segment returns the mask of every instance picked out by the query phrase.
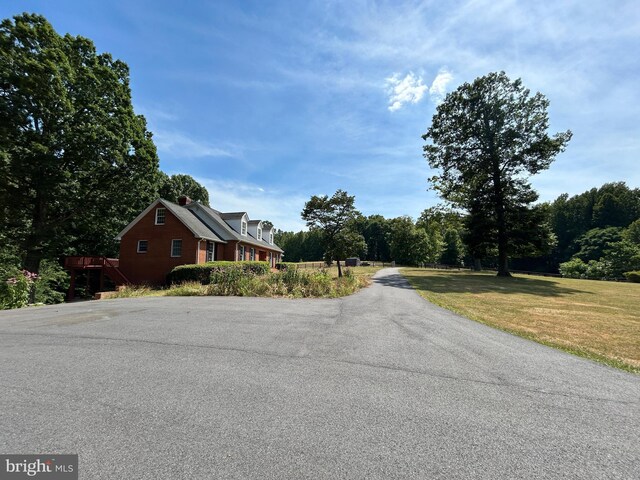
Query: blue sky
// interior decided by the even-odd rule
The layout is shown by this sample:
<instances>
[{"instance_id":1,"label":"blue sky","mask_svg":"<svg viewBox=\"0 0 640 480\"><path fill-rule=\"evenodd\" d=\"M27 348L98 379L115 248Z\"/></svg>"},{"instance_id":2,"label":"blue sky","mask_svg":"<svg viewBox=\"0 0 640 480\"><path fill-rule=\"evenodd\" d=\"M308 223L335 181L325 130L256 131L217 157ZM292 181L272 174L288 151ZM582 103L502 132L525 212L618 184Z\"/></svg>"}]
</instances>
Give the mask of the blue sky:
<instances>
[{"instance_id":1,"label":"blue sky","mask_svg":"<svg viewBox=\"0 0 640 480\"><path fill-rule=\"evenodd\" d=\"M520 77L529 89L544 93L550 100L551 133L571 129L575 134L567 149L546 172L531 179L544 201L563 193L575 194L608 181L625 181L632 187L640 187L640 5L637 0L545 1L492 0L458 1L242 1L180 2L172 1L4 0L0 5L2 19L26 11L44 14L59 32L90 37L101 52L109 52L130 65L133 102L137 112L146 115L165 173L189 173L208 188L213 207L226 211L247 210L251 218L269 219L279 228L297 230L305 226L299 216L305 201L315 194L332 194L338 187L356 195L356 206L365 214L418 216L423 209L439 202L426 179L433 174L422 156L422 135L427 129L436 106L447 92L490 71L504 70L512 78Z\"/></svg>"}]
</instances>

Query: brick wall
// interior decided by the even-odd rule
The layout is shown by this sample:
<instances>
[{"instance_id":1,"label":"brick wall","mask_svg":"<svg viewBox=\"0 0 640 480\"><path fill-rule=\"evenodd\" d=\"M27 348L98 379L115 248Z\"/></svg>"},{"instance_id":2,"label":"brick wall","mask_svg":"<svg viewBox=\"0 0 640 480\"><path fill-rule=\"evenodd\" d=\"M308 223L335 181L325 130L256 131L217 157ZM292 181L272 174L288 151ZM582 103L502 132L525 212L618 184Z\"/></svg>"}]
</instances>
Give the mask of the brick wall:
<instances>
[{"instance_id":1,"label":"brick wall","mask_svg":"<svg viewBox=\"0 0 640 480\"><path fill-rule=\"evenodd\" d=\"M189 229L171 214L170 210L165 210L165 225L155 225L155 215L156 209L155 207L137 223L123 236L120 246L120 269L132 283L157 285L164 284L166 280L166 276L175 266L183 264L196 263L198 259L204 260L206 253L206 241L199 241ZM178 257L171 257L171 247L172 239L182 239L182 255ZM137 253L138 240L148 240L148 251L144 253Z\"/></svg>"}]
</instances>

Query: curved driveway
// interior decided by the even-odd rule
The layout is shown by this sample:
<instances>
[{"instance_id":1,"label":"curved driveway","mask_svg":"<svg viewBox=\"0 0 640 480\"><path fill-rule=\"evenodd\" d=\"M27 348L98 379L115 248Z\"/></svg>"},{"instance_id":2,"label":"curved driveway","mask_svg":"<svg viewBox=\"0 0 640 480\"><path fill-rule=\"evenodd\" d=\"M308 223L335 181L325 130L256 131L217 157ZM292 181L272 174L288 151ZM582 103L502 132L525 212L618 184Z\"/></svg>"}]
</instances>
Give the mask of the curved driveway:
<instances>
[{"instance_id":1,"label":"curved driveway","mask_svg":"<svg viewBox=\"0 0 640 480\"><path fill-rule=\"evenodd\" d=\"M0 313L0 453L79 453L81 479L337 478L533 478L640 479L640 378L483 326L432 305L417 295L393 268L379 272L372 286L350 297L333 300L297 300L206 297L143 298L78 303Z\"/></svg>"}]
</instances>

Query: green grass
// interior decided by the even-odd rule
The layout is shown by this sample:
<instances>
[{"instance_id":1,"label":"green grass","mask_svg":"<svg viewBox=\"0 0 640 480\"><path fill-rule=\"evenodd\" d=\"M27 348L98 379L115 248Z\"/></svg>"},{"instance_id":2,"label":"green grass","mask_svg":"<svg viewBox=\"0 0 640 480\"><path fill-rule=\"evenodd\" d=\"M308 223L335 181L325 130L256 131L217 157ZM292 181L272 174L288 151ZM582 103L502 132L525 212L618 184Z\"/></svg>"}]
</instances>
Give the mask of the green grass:
<instances>
[{"instance_id":1,"label":"green grass","mask_svg":"<svg viewBox=\"0 0 640 480\"><path fill-rule=\"evenodd\" d=\"M401 272L424 298L438 305L477 321L532 340L629 371L640 373L640 284L622 283L516 275L512 278L500 278L491 273L404 268Z\"/></svg>"}]
</instances>

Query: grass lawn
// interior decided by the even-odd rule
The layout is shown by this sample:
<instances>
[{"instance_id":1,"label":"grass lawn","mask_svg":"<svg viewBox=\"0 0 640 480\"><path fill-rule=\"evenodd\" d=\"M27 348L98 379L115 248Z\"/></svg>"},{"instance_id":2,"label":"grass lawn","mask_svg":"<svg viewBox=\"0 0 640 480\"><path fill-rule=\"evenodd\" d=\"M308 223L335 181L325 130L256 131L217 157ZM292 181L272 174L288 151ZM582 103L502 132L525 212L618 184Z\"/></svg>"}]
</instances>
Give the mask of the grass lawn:
<instances>
[{"instance_id":1,"label":"grass lawn","mask_svg":"<svg viewBox=\"0 0 640 480\"><path fill-rule=\"evenodd\" d=\"M500 278L491 273L404 268L401 272L424 298L438 305L485 324L558 348L640 374L640 284L608 282L516 275L512 278Z\"/></svg>"}]
</instances>

